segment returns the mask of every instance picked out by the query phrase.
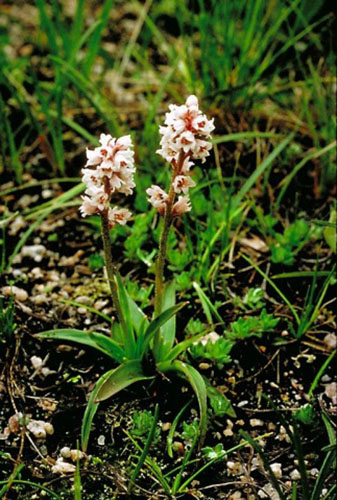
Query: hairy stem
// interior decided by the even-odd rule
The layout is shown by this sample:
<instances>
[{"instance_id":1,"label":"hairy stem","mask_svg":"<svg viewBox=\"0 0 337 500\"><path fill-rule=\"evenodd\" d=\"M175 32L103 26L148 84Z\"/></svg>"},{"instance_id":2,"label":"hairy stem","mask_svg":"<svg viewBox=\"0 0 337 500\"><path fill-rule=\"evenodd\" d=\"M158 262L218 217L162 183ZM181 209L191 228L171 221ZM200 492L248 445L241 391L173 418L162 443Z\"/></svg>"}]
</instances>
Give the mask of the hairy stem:
<instances>
[{"instance_id":1,"label":"hairy stem","mask_svg":"<svg viewBox=\"0 0 337 500\"><path fill-rule=\"evenodd\" d=\"M102 236L104 248L105 260L106 267L107 271L108 280L113 302L116 312L118 320L121 325L123 332L126 333L127 331L127 326L124 318L119 299L118 294L117 287L115 279L116 267L113 261L112 253L111 244L109 233L109 229L108 214L107 209L101 213L102 229Z\"/></svg>"},{"instance_id":2,"label":"hairy stem","mask_svg":"<svg viewBox=\"0 0 337 500\"><path fill-rule=\"evenodd\" d=\"M154 312L156 317L162 312L163 290L163 280L164 268L166 257L168 236L172 221L172 210L175 199L175 194L173 186L173 183L177 175L179 175L185 159L185 155L182 151L179 156L178 161L173 171L171 181L168 198L165 211L162 231L160 239L158 256L156 263L155 290L155 308Z\"/></svg>"}]
</instances>

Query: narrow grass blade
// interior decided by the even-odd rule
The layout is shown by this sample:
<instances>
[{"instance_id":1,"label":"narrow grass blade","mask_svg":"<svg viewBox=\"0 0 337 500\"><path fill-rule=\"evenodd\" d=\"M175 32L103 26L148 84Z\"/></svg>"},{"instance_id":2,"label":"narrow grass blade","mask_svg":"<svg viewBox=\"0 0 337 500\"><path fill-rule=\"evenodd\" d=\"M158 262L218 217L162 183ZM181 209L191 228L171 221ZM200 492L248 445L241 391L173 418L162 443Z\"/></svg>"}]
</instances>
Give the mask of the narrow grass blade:
<instances>
[{"instance_id":1,"label":"narrow grass blade","mask_svg":"<svg viewBox=\"0 0 337 500\"><path fill-rule=\"evenodd\" d=\"M334 450L329 451L326 455L322 465L319 471L319 473L315 483L314 489L311 496L311 500L318 500L322 498L322 491L324 487L327 476L332 472L333 464L336 459L336 448L332 449Z\"/></svg>"},{"instance_id":2,"label":"narrow grass blade","mask_svg":"<svg viewBox=\"0 0 337 500\"><path fill-rule=\"evenodd\" d=\"M82 500L81 489L82 491L81 478L80 471L79 454L79 450L78 441L77 444L77 453L76 468L74 480L74 500Z\"/></svg>"},{"instance_id":3,"label":"narrow grass blade","mask_svg":"<svg viewBox=\"0 0 337 500\"><path fill-rule=\"evenodd\" d=\"M29 486L35 489L37 489L43 491L47 493L53 498L57 500L62 500L62 498L53 491L50 489L38 483L33 482L28 480L18 480L20 479L12 481L14 482L11 483L14 484ZM0 481L0 485L5 484L8 482L6 481ZM0 490L1 499L4 493L2 488L2 490Z\"/></svg>"},{"instance_id":4,"label":"narrow grass blade","mask_svg":"<svg viewBox=\"0 0 337 500\"><path fill-rule=\"evenodd\" d=\"M168 434L167 441L167 448L168 454L170 458L173 458L173 451L172 446L175 432L180 419L182 415L187 408L191 403L191 400L186 403L178 413L174 419Z\"/></svg>"},{"instance_id":5,"label":"narrow grass blade","mask_svg":"<svg viewBox=\"0 0 337 500\"><path fill-rule=\"evenodd\" d=\"M212 326L213 322L213 315L216 320L222 324L224 322L223 321L215 306L214 306L210 300L206 295L201 288L198 283L194 282L193 281L193 286L195 289L198 295L205 314L208 321Z\"/></svg>"},{"instance_id":6,"label":"narrow grass blade","mask_svg":"<svg viewBox=\"0 0 337 500\"><path fill-rule=\"evenodd\" d=\"M106 0L103 5L99 18L101 22L97 26L91 37L90 42L88 45L87 56L84 62L83 67L83 71L84 75L88 76L94 63L95 59L100 47L101 37L102 39L103 32L109 20L110 11L114 3L114 0Z\"/></svg>"},{"instance_id":7,"label":"narrow grass blade","mask_svg":"<svg viewBox=\"0 0 337 500\"><path fill-rule=\"evenodd\" d=\"M56 29L54 24L48 15L46 9L46 4L45 0L36 0L36 3L39 10L41 23L42 27L46 33L51 50L55 55L59 55L59 50L57 40L57 34Z\"/></svg>"},{"instance_id":8,"label":"narrow grass blade","mask_svg":"<svg viewBox=\"0 0 337 500\"><path fill-rule=\"evenodd\" d=\"M264 160L253 173L245 182L241 188L239 192L233 199L233 207L236 208L240 203L244 197L248 192L254 185L259 177L263 174L266 169L272 165L274 161L293 139L295 134L291 132L291 134L275 147L273 151Z\"/></svg>"},{"instance_id":9,"label":"narrow grass blade","mask_svg":"<svg viewBox=\"0 0 337 500\"><path fill-rule=\"evenodd\" d=\"M298 325L301 323L300 319L294 307L282 292L277 286L252 260L245 255L241 254L244 259L266 280L274 289L283 300L288 306L292 313Z\"/></svg>"},{"instance_id":10,"label":"narrow grass blade","mask_svg":"<svg viewBox=\"0 0 337 500\"><path fill-rule=\"evenodd\" d=\"M277 198L275 206L277 210L278 209L286 191L288 188L291 182L300 170L310 161L316 159L325 154L329 152L331 149L336 147L336 141L330 144L318 151L314 151L313 153L310 153L298 163L284 179L282 183L282 188Z\"/></svg>"},{"instance_id":11,"label":"narrow grass blade","mask_svg":"<svg viewBox=\"0 0 337 500\"><path fill-rule=\"evenodd\" d=\"M255 132L240 132L226 135L222 136L214 136L212 140L212 144L220 144L235 141L250 140L258 138L275 138L280 137L280 134L275 133L271 132L263 132L257 131Z\"/></svg>"},{"instance_id":12,"label":"narrow grass blade","mask_svg":"<svg viewBox=\"0 0 337 500\"><path fill-rule=\"evenodd\" d=\"M207 392L205 384L203 378L197 370L194 367L176 359L172 364L172 369L177 372L183 374L190 384L196 395L198 400L200 415L200 431L199 442L201 446L205 438L207 430Z\"/></svg>"},{"instance_id":13,"label":"narrow grass blade","mask_svg":"<svg viewBox=\"0 0 337 500\"><path fill-rule=\"evenodd\" d=\"M97 394L104 382L110 377L111 371L108 371L101 376L96 383L94 388L91 393L89 399L84 415L82 422L81 431L81 443L82 449L85 453L87 450L88 444L92 423L95 414L97 410L99 404L96 400Z\"/></svg>"},{"instance_id":14,"label":"narrow grass blade","mask_svg":"<svg viewBox=\"0 0 337 500\"><path fill-rule=\"evenodd\" d=\"M8 492L11 487L12 484L15 483L15 478L19 475L21 471L24 467L24 463L23 465L22 463L17 465L14 469L12 473L7 480L3 481L0 481L0 485L4 484L0 491L0 498L4 498L3 497L7 491Z\"/></svg>"},{"instance_id":15,"label":"narrow grass blade","mask_svg":"<svg viewBox=\"0 0 337 500\"><path fill-rule=\"evenodd\" d=\"M270 463L265 454L261 446L247 433L241 430L240 429L240 433L245 439L255 450L260 456L263 462L265 468L268 472L270 480L274 488L277 492L281 500L287 500L281 489L280 484L273 471L270 466Z\"/></svg>"},{"instance_id":16,"label":"narrow grass blade","mask_svg":"<svg viewBox=\"0 0 337 500\"><path fill-rule=\"evenodd\" d=\"M323 364L316 375L309 389L308 394L308 396L310 399L312 395L325 371L336 354L336 351L333 351Z\"/></svg>"},{"instance_id":17,"label":"narrow grass blade","mask_svg":"<svg viewBox=\"0 0 337 500\"><path fill-rule=\"evenodd\" d=\"M154 418L148 435L143 449L135 469L131 477L128 487L128 494L130 494L137 478L144 463L149 451L151 445L154 438L156 427L158 422L159 408L158 404L156 404L154 414Z\"/></svg>"}]
</instances>

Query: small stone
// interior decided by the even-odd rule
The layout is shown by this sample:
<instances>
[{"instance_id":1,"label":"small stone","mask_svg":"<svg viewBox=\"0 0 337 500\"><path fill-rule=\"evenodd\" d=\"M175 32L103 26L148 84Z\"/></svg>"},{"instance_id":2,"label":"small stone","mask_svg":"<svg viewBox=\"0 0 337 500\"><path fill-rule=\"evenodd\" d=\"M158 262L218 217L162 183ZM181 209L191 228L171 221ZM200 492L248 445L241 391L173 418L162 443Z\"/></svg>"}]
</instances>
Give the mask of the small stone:
<instances>
[{"instance_id":1,"label":"small stone","mask_svg":"<svg viewBox=\"0 0 337 500\"><path fill-rule=\"evenodd\" d=\"M165 433L166 432L170 430L172 425L171 422L165 422L167 423L163 423L162 425L162 429Z\"/></svg>"},{"instance_id":2,"label":"small stone","mask_svg":"<svg viewBox=\"0 0 337 500\"><path fill-rule=\"evenodd\" d=\"M324 342L330 350L332 350L336 349L337 345L337 338L336 334L332 333L328 333L324 338Z\"/></svg>"},{"instance_id":3,"label":"small stone","mask_svg":"<svg viewBox=\"0 0 337 500\"><path fill-rule=\"evenodd\" d=\"M22 420L23 416L24 415L20 412L18 413L16 413L9 418L7 427L9 431L9 433L13 433L15 434L19 432L20 428L20 420Z\"/></svg>"},{"instance_id":4,"label":"small stone","mask_svg":"<svg viewBox=\"0 0 337 500\"><path fill-rule=\"evenodd\" d=\"M282 464L278 463L273 463L275 464L271 464L270 467L276 478L280 479L282 476Z\"/></svg>"},{"instance_id":5,"label":"small stone","mask_svg":"<svg viewBox=\"0 0 337 500\"><path fill-rule=\"evenodd\" d=\"M78 250L73 256L68 257L64 256L62 257L61 258L59 262L59 266L70 267L72 267L76 265L81 259L84 253L84 251L82 250Z\"/></svg>"},{"instance_id":6,"label":"small stone","mask_svg":"<svg viewBox=\"0 0 337 500\"><path fill-rule=\"evenodd\" d=\"M26 245L28 246L23 246L21 252L20 252L22 257L25 257L33 259L34 261L38 263L42 261L47 252L46 246L42 245Z\"/></svg>"},{"instance_id":7,"label":"small stone","mask_svg":"<svg viewBox=\"0 0 337 500\"><path fill-rule=\"evenodd\" d=\"M213 344L221 337L214 331L207 334L197 341L195 344L198 344L200 341L202 345L206 345L209 342Z\"/></svg>"},{"instance_id":8,"label":"small stone","mask_svg":"<svg viewBox=\"0 0 337 500\"><path fill-rule=\"evenodd\" d=\"M69 463L64 461L62 458L58 458L56 461L55 465L52 466L52 472L61 474L74 473L76 469L75 465Z\"/></svg>"},{"instance_id":9,"label":"small stone","mask_svg":"<svg viewBox=\"0 0 337 500\"><path fill-rule=\"evenodd\" d=\"M83 296L76 297L76 302L80 304L87 305L87 306L91 305L92 301L92 299L90 297L86 296L83 295Z\"/></svg>"},{"instance_id":10,"label":"small stone","mask_svg":"<svg viewBox=\"0 0 337 500\"><path fill-rule=\"evenodd\" d=\"M108 303L108 302L109 301L100 299L98 300L94 303L94 308L99 311L103 309Z\"/></svg>"},{"instance_id":11,"label":"small stone","mask_svg":"<svg viewBox=\"0 0 337 500\"><path fill-rule=\"evenodd\" d=\"M234 433L233 432L231 429L228 428L224 430L223 433L224 436L229 437L233 436Z\"/></svg>"},{"instance_id":12,"label":"small stone","mask_svg":"<svg viewBox=\"0 0 337 500\"><path fill-rule=\"evenodd\" d=\"M60 450L60 455L64 458L68 458L70 457L70 453L71 451L69 447L66 446L64 447Z\"/></svg>"},{"instance_id":13,"label":"small stone","mask_svg":"<svg viewBox=\"0 0 337 500\"><path fill-rule=\"evenodd\" d=\"M73 462L76 462L77 460L81 460L86 456L85 453L80 450L78 450L72 449L74 450L70 450L70 457Z\"/></svg>"},{"instance_id":14,"label":"small stone","mask_svg":"<svg viewBox=\"0 0 337 500\"><path fill-rule=\"evenodd\" d=\"M236 405L239 407L242 407L248 404L248 402L249 401L245 400L240 402Z\"/></svg>"},{"instance_id":15,"label":"small stone","mask_svg":"<svg viewBox=\"0 0 337 500\"><path fill-rule=\"evenodd\" d=\"M278 440L280 441L284 441L290 443L291 443L291 439L287 433L287 432L284 426L281 425L280 427L280 431L278 436L277 437Z\"/></svg>"},{"instance_id":16,"label":"small stone","mask_svg":"<svg viewBox=\"0 0 337 500\"><path fill-rule=\"evenodd\" d=\"M328 384L327 384L325 388L325 394L328 398L332 400L334 404L337 404L337 384L336 382L332 382Z\"/></svg>"},{"instance_id":17,"label":"small stone","mask_svg":"<svg viewBox=\"0 0 337 500\"><path fill-rule=\"evenodd\" d=\"M32 365L35 370L40 370L42 368L43 364L42 358L41 358L37 356L32 356L30 359Z\"/></svg>"},{"instance_id":18,"label":"small stone","mask_svg":"<svg viewBox=\"0 0 337 500\"><path fill-rule=\"evenodd\" d=\"M201 362L198 366L200 370L207 370L212 367L211 366L209 363Z\"/></svg>"},{"instance_id":19,"label":"small stone","mask_svg":"<svg viewBox=\"0 0 337 500\"><path fill-rule=\"evenodd\" d=\"M260 427L264 425L264 421L260 419L253 418L249 420L251 426L254 427Z\"/></svg>"},{"instance_id":20,"label":"small stone","mask_svg":"<svg viewBox=\"0 0 337 500\"><path fill-rule=\"evenodd\" d=\"M174 441L172 445L174 451L180 456L184 455L184 451L185 452L183 443L182 443L178 441Z\"/></svg>"},{"instance_id":21,"label":"small stone","mask_svg":"<svg viewBox=\"0 0 337 500\"><path fill-rule=\"evenodd\" d=\"M53 191L50 189L43 189L41 193L42 198L44 199L51 198L53 195Z\"/></svg>"},{"instance_id":22,"label":"small stone","mask_svg":"<svg viewBox=\"0 0 337 500\"><path fill-rule=\"evenodd\" d=\"M47 434L47 431L45 427L45 422L41 421L31 420L27 425L27 429L33 434L35 438L40 439L45 439Z\"/></svg>"},{"instance_id":23,"label":"small stone","mask_svg":"<svg viewBox=\"0 0 337 500\"><path fill-rule=\"evenodd\" d=\"M237 491L236 491L228 497L228 500L240 500L242 499L241 492Z\"/></svg>"},{"instance_id":24,"label":"small stone","mask_svg":"<svg viewBox=\"0 0 337 500\"><path fill-rule=\"evenodd\" d=\"M5 286L3 287L2 287L1 291L4 296L9 296L14 295L15 300L22 302L26 301L28 298L28 293L23 289L16 286Z\"/></svg>"},{"instance_id":25,"label":"small stone","mask_svg":"<svg viewBox=\"0 0 337 500\"><path fill-rule=\"evenodd\" d=\"M48 303L48 299L46 295L44 294L39 294L32 297L32 301L37 305L40 305Z\"/></svg>"},{"instance_id":26,"label":"small stone","mask_svg":"<svg viewBox=\"0 0 337 500\"><path fill-rule=\"evenodd\" d=\"M277 492L272 486L271 484L266 484L263 488L263 489L258 490L258 496L263 499L276 500L280 500L280 498Z\"/></svg>"},{"instance_id":27,"label":"small stone","mask_svg":"<svg viewBox=\"0 0 337 500\"><path fill-rule=\"evenodd\" d=\"M105 436L103 435L101 435L99 436L97 441L99 446L104 446L105 444Z\"/></svg>"},{"instance_id":28,"label":"small stone","mask_svg":"<svg viewBox=\"0 0 337 500\"><path fill-rule=\"evenodd\" d=\"M18 215L10 225L9 232L9 233L11 236L15 236L19 231L25 227L27 223L21 215L19 215L19 217Z\"/></svg>"}]
</instances>

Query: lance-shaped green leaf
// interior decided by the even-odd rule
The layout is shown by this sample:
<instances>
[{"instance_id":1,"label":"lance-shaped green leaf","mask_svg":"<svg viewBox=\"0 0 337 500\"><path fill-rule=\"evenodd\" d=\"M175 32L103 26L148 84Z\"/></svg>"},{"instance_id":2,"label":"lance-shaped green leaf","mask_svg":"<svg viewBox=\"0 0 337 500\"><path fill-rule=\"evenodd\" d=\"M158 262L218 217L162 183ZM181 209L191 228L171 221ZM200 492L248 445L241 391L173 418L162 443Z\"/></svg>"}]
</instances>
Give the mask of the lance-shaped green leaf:
<instances>
[{"instance_id":1,"label":"lance-shaped green leaf","mask_svg":"<svg viewBox=\"0 0 337 500\"><path fill-rule=\"evenodd\" d=\"M81 432L81 439L82 451L86 452L88 444L92 423L93 419L98 407L99 403L100 402L96 402L96 397L99 390L102 385L111 374L111 370L101 376L98 380L93 390L90 395L89 399L84 415L82 423Z\"/></svg>"},{"instance_id":2,"label":"lance-shaped green leaf","mask_svg":"<svg viewBox=\"0 0 337 500\"><path fill-rule=\"evenodd\" d=\"M160 332L161 327L181 309L188 303L184 302L173 306L164 311L158 316L152 320L145 332L144 337L144 352L154 335L158 334L159 338L159 342L155 344L159 346L157 351L154 354L157 360L159 351L163 341L161 330Z\"/></svg>"},{"instance_id":3,"label":"lance-shaped green leaf","mask_svg":"<svg viewBox=\"0 0 337 500\"><path fill-rule=\"evenodd\" d=\"M194 343L212 331L212 328L195 335L194 336L183 341L179 343L165 355L164 362L167 361L172 361L178 357L181 353L185 351Z\"/></svg>"},{"instance_id":4,"label":"lance-shaped green leaf","mask_svg":"<svg viewBox=\"0 0 337 500\"><path fill-rule=\"evenodd\" d=\"M176 318L174 314L161 328L161 337L158 348L157 357L159 359L164 359L169 352L172 348L174 344L176 333ZM165 287L163 297L163 310L166 310L175 305L175 283L176 282L172 281Z\"/></svg>"},{"instance_id":5,"label":"lance-shaped green leaf","mask_svg":"<svg viewBox=\"0 0 337 500\"><path fill-rule=\"evenodd\" d=\"M121 363L125 357L125 351L117 342L110 338L105 335L100 334L95 332L89 334L93 339L98 347L102 348L110 357L114 359L118 362Z\"/></svg>"},{"instance_id":6,"label":"lance-shaped green leaf","mask_svg":"<svg viewBox=\"0 0 337 500\"><path fill-rule=\"evenodd\" d=\"M169 371L175 371L183 374L190 384L197 397L199 406L200 414L200 447L203 442L207 431L207 391L205 383L203 378L200 374L195 368L190 365L176 359L170 366Z\"/></svg>"},{"instance_id":7,"label":"lance-shaped green leaf","mask_svg":"<svg viewBox=\"0 0 337 500\"><path fill-rule=\"evenodd\" d=\"M124 340L125 350L129 359L132 359L134 356L136 348L135 338L132 318L129 305L129 301L126 292L123 282L119 273L116 273L116 283L117 285L120 304L125 321L127 330L125 333L126 338Z\"/></svg>"},{"instance_id":8,"label":"lance-shaped green leaf","mask_svg":"<svg viewBox=\"0 0 337 500\"><path fill-rule=\"evenodd\" d=\"M108 372L108 376L100 387L97 393L95 400L97 402L107 399L130 385L138 381L153 378L144 375L142 367L141 360L131 360L125 362L115 369Z\"/></svg>"},{"instance_id":9,"label":"lance-shaped green leaf","mask_svg":"<svg viewBox=\"0 0 337 500\"><path fill-rule=\"evenodd\" d=\"M129 306L130 313L133 326L137 334L139 333L139 330L145 326L147 327L149 323L147 316L146 316L131 297L127 291L125 290Z\"/></svg>"},{"instance_id":10,"label":"lance-shaped green leaf","mask_svg":"<svg viewBox=\"0 0 337 500\"><path fill-rule=\"evenodd\" d=\"M59 340L64 340L74 342L92 347L100 351L118 361L122 360L124 356L124 352L117 343L108 337L102 334L93 332L91 333L74 329L57 329L39 333L35 337Z\"/></svg>"}]
</instances>

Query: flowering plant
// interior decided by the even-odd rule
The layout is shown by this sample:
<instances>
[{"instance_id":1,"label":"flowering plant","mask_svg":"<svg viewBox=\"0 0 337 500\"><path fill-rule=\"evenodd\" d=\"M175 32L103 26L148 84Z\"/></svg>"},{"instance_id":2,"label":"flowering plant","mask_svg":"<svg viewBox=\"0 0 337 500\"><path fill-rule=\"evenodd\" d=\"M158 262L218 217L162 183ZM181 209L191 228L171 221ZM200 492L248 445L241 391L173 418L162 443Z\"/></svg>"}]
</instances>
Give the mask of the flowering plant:
<instances>
[{"instance_id":1,"label":"flowering plant","mask_svg":"<svg viewBox=\"0 0 337 500\"><path fill-rule=\"evenodd\" d=\"M131 216L130 210L109 206L113 193L132 194L134 186L134 155L130 135L116 139L102 133L99 147L87 151L87 163L82 172L86 189L80 211L84 217L97 213L101 218L106 270L117 319L113 324L110 337L99 333L68 329L60 329L40 333L38 337L75 341L98 349L119 363L118 367L110 370L101 376L91 393L82 424L82 449L86 450L92 421L100 401L104 400L137 381L152 378L159 373L175 372L181 375L189 382L197 397L200 410L200 442L204 438L207 427L207 387L203 378L195 368L179 359L179 355L207 332L202 332L175 345L175 315L186 303L175 304L175 290L173 281L164 287L164 272L168 235L174 220L192 209L187 191L196 184L192 178L193 160L205 161L211 148L210 135L214 128L213 120L208 120L200 110L196 96L189 96L183 106L171 105L165 119L165 126L160 127L161 147L157 152L172 166L172 175L168 193L154 184L147 191L149 201L163 218L162 229L156 265L154 311L151 322L128 294L114 262L109 232L117 224L125 225Z\"/></svg>"}]
</instances>

